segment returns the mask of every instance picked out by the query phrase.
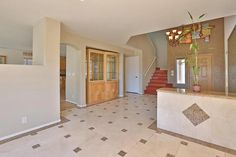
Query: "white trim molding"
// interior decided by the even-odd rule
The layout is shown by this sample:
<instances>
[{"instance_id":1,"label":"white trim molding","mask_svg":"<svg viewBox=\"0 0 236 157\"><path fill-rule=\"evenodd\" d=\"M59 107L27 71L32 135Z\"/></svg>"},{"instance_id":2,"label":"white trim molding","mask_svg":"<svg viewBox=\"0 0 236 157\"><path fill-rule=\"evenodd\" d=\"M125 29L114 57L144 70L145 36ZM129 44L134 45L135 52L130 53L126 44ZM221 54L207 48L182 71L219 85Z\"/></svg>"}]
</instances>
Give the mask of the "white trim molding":
<instances>
[{"instance_id":1,"label":"white trim molding","mask_svg":"<svg viewBox=\"0 0 236 157\"><path fill-rule=\"evenodd\" d=\"M0 137L0 141L8 139L16 136L30 132L41 128L46 127L50 125L51 125L61 122L61 119L45 124L35 127L34 127L30 129L29 129L19 132L6 136L2 137Z\"/></svg>"}]
</instances>

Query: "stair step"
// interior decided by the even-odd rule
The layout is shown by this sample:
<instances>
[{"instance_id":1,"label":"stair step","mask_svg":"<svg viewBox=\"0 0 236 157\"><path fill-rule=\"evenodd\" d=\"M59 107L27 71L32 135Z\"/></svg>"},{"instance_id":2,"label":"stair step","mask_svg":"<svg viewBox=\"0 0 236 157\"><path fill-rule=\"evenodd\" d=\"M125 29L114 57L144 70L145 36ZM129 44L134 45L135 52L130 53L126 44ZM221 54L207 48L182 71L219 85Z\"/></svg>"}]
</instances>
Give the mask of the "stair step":
<instances>
[{"instance_id":1,"label":"stair step","mask_svg":"<svg viewBox=\"0 0 236 157\"><path fill-rule=\"evenodd\" d=\"M161 80L162 81L167 80L167 77L160 77L154 76L150 79L155 80Z\"/></svg>"},{"instance_id":2,"label":"stair step","mask_svg":"<svg viewBox=\"0 0 236 157\"><path fill-rule=\"evenodd\" d=\"M170 88L174 86L173 85L169 83L168 82L168 70L161 70L160 68L156 68L156 69L151 78L149 83L148 84L148 85L144 91L145 94L151 94L156 95L156 90L160 88L164 88L166 87Z\"/></svg>"},{"instance_id":3,"label":"stair step","mask_svg":"<svg viewBox=\"0 0 236 157\"><path fill-rule=\"evenodd\" d=\"M153 83L149 83L148 86L155 87L165 87L167 85L165 84Z\"/></svg>"},{"instance_id":4,"label":"stair step","mask_svg":"<svg viewBox=\"0 0 236 157\"><path fill-rule=\"evenodd\" d=\"M156 83L163 84L167 84L167 80L161 80L155 79L151 79L149 83Z\"/></svg>"},{"instance_id":5,"label":"stair step","mask_svg":"<svg viewBox=\"0 0 236 157\"><path fill-rule=\"evenodd\" d=\"M169 77L167 75L159 74L154 74L151 76L156 77Z\"/></svg>"},{"instance_id":6,"label":"stair step","mask_svg":"<svg viewBox=\"0 0 236 157\"><path fill-rule=\"evenodd\" d=\"M167 74L168 72L169 71L163 70L156 70L154 73Z\"/></svg>"}]
</instances>

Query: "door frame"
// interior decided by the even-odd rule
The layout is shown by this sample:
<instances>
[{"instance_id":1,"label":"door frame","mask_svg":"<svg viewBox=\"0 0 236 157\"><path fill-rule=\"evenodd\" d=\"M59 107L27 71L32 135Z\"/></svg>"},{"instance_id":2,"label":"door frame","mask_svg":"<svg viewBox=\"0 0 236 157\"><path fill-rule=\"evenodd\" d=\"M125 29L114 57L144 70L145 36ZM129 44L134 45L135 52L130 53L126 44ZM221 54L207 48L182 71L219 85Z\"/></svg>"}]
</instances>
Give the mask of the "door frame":
<instances>
[{"instance_id":1,"label":"door frame","mask_svg":"<svg viewBox=\"0 0 236 157\"><path fill-rule=\"evenodd\" d=\"M125 75L125 92L131 93L142 94L144 93L140 93L141 89L140 84L142 81L142 76L141 78L142 75L140 73L141 68L140 61L140 56L138 55L136 56L129 56L125 57L125 62L124 60L125 64L125 73L124 71ZM138 59L138 63L139 67L138 72L138 88L137 92L133 92L127 91L127 71L126 73L127 70L126 65L127 67L126 63L126 59L129 57L137 57Z\"/></svg>"},{"instance_id":2,"label":"door frame","mask_svg":"<svg viewBox=\"0 0 236 157\"><path fill-rule=\"evenodd\" d=\"M213 54L211 53L200 53L198 54L199 56L197 57L203 56L207 56L211 58L211 70L210 74L211 72L210 78L211 82L210 86L211 90L214 89L214 85L212 77L213 74L212 73L213 69L212 71L213 56ZM192 82L191 73L191 69L189 65L187 65L188 70L187 74L188 72L188 85L190 90L192 88L191 84L192 86L191 80Z\"/></svg>"}]
</instances>

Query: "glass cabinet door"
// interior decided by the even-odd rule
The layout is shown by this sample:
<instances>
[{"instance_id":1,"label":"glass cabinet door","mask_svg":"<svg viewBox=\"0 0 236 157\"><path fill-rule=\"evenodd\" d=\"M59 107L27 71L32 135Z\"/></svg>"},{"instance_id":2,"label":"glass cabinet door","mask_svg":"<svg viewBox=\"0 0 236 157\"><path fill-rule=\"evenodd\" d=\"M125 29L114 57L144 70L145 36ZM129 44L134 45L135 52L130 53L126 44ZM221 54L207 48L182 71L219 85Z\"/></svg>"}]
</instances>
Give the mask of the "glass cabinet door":
<instances>
[{"instance_id":1,"label":"glass cabinet door","mask_svg":"<svg viewBox=\"0 0 236 157\"><path fill-rule=\"evenodd\" d=\"M118 75L118 67L117 60L117 56L113 55L107 55L107 65L106 63L107 68L106 70L107 74L106 74L108 82L110 80L117 80L118 78L117 79Z\"/></svg>"},{"instance_id":2,"label":"glass cabinet door","mask_svg":"<svg viewBox=\"0 0 236 157\"><path fill-rule=\"evenodd\" d=\"M104 54L94 53L91 52L90 55L90 70L89 68L90 72L89 70L90 74L90 81L100 80L104 80L104 71L103 73L104 65Z\"/></svg>"}]
</instances>

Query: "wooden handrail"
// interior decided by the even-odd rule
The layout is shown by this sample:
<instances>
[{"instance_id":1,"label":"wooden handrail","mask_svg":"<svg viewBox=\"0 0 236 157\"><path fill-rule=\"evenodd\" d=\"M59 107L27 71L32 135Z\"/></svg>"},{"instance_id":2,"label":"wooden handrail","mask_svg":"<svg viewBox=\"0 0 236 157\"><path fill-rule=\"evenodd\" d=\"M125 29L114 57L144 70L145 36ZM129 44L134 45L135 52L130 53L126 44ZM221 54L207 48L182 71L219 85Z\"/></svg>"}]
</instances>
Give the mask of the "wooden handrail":
<instances>
[{"instance_id":1,"label":"wooden handrail","mask_svg":"<svg viewBox=\"0 0 236 157\"><path fill-rule=\"evenodd\" d=\"M157 58L158 57L154 57L151 63L147 69L144 76L146 77L151 68L154 64Z\"/></svg>"}]
</instances>

